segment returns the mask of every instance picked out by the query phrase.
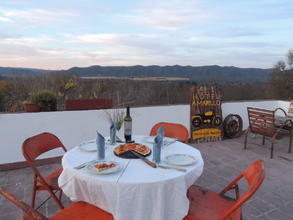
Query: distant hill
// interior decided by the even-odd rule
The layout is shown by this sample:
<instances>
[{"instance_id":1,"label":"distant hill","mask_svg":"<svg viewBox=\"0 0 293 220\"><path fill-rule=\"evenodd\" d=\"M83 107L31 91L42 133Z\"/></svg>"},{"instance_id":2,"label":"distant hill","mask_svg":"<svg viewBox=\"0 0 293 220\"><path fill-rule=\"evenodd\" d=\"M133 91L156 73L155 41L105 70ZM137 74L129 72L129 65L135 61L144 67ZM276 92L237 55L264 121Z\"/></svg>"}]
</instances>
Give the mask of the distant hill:
<instances>
[{"instance_id":1,"label":"distant hill","mask_svg":"<svg viewBox=\"0 0 293 220\"><path fill-rule=\"evenodd\" d=\"M223 67L215 65L209 66L203 66L197 67L173 65L175 66L143 66L139 65L135 66L109 66L104 67L98 65L87 67L74 67L67 70L51 71L36 69L20 68L0 67L0 76L23 75L34 75L53 72L57 72L64 73L68 75L75 75L81 77L128 77L132 78L147 77L168 77L185 78L192 81L201 82L257 82L266 83L270 76L272 69L249 68L227 67Z\"/></svg>"},{"instance_id":2,"label":"distant hill","mask_svg":"<svg viewBox=\"0 0 293 220\"><path fill-rule=\"evenodd\" d=\"M177 65L173 66L139 66L112 66L108 67L96 66L84 67L86 68L77 67L69 68L71 69L64 71L68 74L77 75L81 77L89 76L118 77L175 77L191 79L192 81L205 82L267 82L272 71L272 69L248 68L226 67L221 67L216 65L210 66L195 67L189 66L181 66Z\"/></svg>"},{"instance_id":3,"label":"distant hill","mask_svg":"<svg viewBox=\"0 0 293 220\"><path fill-rule=\"evenodd\" d=\"M4 67L0 67L0 76L11 76L28 75L36 75L46 73L53 72L51 71L39 69L27 68L22 68Z\"/></svg>"}]
</instances>

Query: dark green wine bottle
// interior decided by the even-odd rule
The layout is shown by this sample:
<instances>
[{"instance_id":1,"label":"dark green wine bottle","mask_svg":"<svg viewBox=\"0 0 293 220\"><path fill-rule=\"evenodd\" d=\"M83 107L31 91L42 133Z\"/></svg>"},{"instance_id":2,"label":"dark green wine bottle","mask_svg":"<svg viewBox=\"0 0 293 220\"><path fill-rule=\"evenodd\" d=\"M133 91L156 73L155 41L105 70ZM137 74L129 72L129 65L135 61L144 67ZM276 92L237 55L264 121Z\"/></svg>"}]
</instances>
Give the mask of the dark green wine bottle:
<instances>
[{"instance_id":1,"label":"dark green wine bottle","mask_svg":"<svg viewBox=\"0 0 293 220\"><path fill-rule=\"evenodd\" d=\"M127 111L126 115L124 119L124 134L125 140L126 142L131 141L132 131L132 119L130 115L130 108L131 107L127 106Z\"/></svg>"}]
</instances>

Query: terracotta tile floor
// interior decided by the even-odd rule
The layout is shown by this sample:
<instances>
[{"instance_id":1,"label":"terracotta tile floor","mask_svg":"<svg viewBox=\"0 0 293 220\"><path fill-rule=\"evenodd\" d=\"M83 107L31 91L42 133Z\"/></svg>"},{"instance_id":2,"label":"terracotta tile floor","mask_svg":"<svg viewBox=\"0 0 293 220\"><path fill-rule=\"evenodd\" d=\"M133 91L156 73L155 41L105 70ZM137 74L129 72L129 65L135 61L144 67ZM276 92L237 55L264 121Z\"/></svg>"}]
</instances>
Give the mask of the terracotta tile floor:
<instances>
[{"instance_id":1,"label":"terracotta tile floor","mask_svg":"<svg viewBox=\"0 0 293 220\"><path fill-rule=\"evenodd\" d=\"M270 160L270 139L268 138L264 146L261 145L262 141L260 135L253 139L251 134L249 134L247 149L243 151L244 135L234 139L225 139L217 142L197 143L189 144L201 151L205 163L203 173L196 183L197 184L216 191L220 191L225 186L235 177L254 161L260 159L264 160L266 167L266 177L261 187L251 199L243 205L243 210L244 220L293 220L293 153L287 153L288 149L288 138L283 139L275 142L274 158ZM30 204L33 173L30 168L18 169L20 170L4 171L0 172L0 185L10 191L29 204ZM0 196L0 219L11 220L21 219L21 211L9 201ZM38 210L43 214L49 217L59 211L58 207L51 199L43 206ZM57 163L52 165L39 167L45 172L49 172L59 166ZM66 206L70 204L70 200L64 195L62 203ZM38 198L45 198L46 192L38 192Z\"/></svg>"}]
</instances>

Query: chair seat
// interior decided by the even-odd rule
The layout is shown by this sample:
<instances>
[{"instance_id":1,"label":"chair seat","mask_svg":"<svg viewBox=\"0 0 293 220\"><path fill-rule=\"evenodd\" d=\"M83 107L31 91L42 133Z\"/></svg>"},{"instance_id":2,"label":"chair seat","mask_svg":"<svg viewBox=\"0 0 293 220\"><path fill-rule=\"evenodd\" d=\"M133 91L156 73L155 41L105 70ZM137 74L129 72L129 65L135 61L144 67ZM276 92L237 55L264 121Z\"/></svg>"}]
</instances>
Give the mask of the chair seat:
<instances>
[{"instance_id":1,"label":"chair seat","mask_svg":"<svg viewBox=\"0 0 293 220\"><path fill-rule=\"evenodd\" d=\"M236 200L232 198L225 196L199 186L193 185L188 189L187 196L190 202L190 206L188 214L184 219L187 220L215 220L220 219L221 216L234 205L236 204ZM233 217L230 219L236 220L241 219L241 208L239 208L229 216Z\"/></svg>"},{"instance_id":2,"label":"chair seat","mask_svg":"<svg viewBox=\"0 0 293 220\"><path fill-rule=\"evenodd\" d=\"M90 220L96 219L103 220L114 220L114 217L109 213L97 207L87 203L83 202L76 202L67 207L49 219L52 220L68 219L73 220L77 219Z\"/></svg>"},{"instance_id":3,"label":"chair seat","mask_svg":"<svg viewBox=\"0 0 293 220\"><path fill-rule=\"evenodd\" d=\"M58 179L60 175L63 170L62 166L61 168L58 169L53 172L43 179L48 183L46 184L50 185L53 190L57 190L61 188L58 185ZM38 190L47 190L47 188L46 187L42 185L38 182L37 185Z\"/></svg>"}]
</instances>

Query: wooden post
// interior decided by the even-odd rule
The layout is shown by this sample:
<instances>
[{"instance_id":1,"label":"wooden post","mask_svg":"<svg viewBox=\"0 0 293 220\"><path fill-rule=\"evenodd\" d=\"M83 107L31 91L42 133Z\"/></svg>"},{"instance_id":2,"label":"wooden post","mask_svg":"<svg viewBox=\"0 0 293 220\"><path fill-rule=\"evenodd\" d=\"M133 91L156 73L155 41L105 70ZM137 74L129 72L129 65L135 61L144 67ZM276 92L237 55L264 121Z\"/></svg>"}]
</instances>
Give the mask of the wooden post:
<instances>
[{"instance_id":1,"label":"wooden post","mask_svg":"<svg viewBox=\"0 0 293 220\"><path fill-rule=\"evenodd\" d=\"M218 141L222 140L223 134L222 124L223 120L222 120L221 97L221 87L218 85L214 85L212 86L195 86L191 88L190 93L190 114L191 136L191 142L207 142Z\"/></svg>"}]
</instances>

